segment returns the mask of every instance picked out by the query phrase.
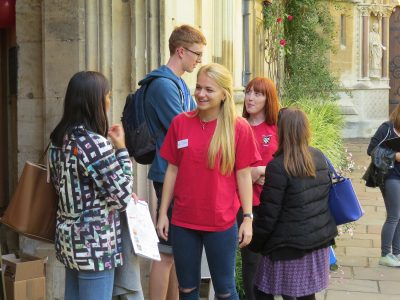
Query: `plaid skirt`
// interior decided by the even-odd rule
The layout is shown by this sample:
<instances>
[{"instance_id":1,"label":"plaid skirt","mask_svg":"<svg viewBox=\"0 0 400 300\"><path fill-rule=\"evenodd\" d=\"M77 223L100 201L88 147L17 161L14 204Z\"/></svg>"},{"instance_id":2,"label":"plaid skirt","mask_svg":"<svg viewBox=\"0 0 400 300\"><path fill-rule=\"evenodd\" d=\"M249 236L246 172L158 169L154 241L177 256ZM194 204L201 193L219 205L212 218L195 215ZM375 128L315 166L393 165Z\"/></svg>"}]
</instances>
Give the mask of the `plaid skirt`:
<instances>
[{"instance_id":1,"label":"plaid skirt","mask_svg":"<svg viewBox=\"0 0 400 300\"><path fill-rule=\"evenodd\" d=\"M260 262L255 278L255 286L261 291L267 294L278 295L283 295L295 297L300 297L310 295L318 292L328 287L329 281L329 248L323 248L309 253L299 259L280 261L271 261L268 256L263 256Z\"/></svg>"}]
</instances>

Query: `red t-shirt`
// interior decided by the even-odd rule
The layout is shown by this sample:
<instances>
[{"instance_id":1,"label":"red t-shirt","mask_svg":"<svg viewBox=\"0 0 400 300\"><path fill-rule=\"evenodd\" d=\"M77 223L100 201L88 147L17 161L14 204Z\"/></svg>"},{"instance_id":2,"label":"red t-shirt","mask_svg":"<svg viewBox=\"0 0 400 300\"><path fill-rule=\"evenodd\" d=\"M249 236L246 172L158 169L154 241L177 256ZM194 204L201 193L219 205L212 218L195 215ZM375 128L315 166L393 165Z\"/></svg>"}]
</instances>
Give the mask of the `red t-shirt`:
<instances>
[{"instance_id":1,"label":"red t-shirt","mask_svg":"<svg viewBox=\"0 0 400 300\"><path fill-rule=\"evenodd\" d=\"M278 147L277 125L269 125L264 122L255 126L251 126L256 140L258 150L261 156L262 160L252 166L266 166L272 159L274 154ZM257 184L253 184L253 206L258 206L260 203L260 195L263 188L262 186Z\"/></svg>"},{"instance_id":2,"label":"red t-shirt","mask_svg":"<svg viewBox=\"0 0 400 300\"><path fill-rule=\"evenodd\" d=\"M235 147L236 159L234 172L230 175L222 175L218 163L212 170L208 166L208 150L211 139L216 127L216 120L201 124L198 116L192 117L193 113L188 116L183 113L175 117L170 126L160 151L160 155L170 163L178 167L178 171L174 191L174 204L171 224L191 229L209 231L222 231L231 227L236 221L236 215L240 204L237 192L236 171L250 166L261 159L255 141L251 128L245 119L238 118L235 129Z\"/></svg>"}]
</instances>

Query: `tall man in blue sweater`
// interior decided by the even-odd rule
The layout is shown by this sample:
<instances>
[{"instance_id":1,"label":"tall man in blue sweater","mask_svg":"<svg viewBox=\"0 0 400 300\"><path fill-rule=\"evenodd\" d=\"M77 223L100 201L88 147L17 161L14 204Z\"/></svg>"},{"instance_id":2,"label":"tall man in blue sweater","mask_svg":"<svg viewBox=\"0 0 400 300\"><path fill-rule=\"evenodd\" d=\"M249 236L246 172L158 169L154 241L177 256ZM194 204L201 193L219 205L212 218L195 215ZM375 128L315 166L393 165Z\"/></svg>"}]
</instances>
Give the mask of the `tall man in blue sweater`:
<instances>
[{"instance_id":1,"label":"tall man in blue sweater","mask_svg":"<svg viewBox=\"0 0 400 300\"><path fill-rule=\"evenodd\" d=\"M161 197L164 178L167 167L167 162L159 156L159 151L171 122L175 116L185 111L192 111L195 107L195 103L191 97L189 89L181 77L186 72L191 73L201 61L204 48L206 44L206 40L203 34L199 30L188 25L183 25L174 29L169 39L170 58L166 64L146 75L146 76L139 84L139 86L151 80L146 92L145 109L151 132L157 137L156 142L156 155L149 171L148 178L153 181L153 185L155 189L158 201L157 210L157 219L158 217L158 211L161 201ZM170 240L166 241L160 239L159 249L161 256L161 262L153 261L150 276L150 300L179 300L178 285L174 265ZM168 213L169 218L171 219L172 207L170 207Z\"/></svg>"}]
</instances>

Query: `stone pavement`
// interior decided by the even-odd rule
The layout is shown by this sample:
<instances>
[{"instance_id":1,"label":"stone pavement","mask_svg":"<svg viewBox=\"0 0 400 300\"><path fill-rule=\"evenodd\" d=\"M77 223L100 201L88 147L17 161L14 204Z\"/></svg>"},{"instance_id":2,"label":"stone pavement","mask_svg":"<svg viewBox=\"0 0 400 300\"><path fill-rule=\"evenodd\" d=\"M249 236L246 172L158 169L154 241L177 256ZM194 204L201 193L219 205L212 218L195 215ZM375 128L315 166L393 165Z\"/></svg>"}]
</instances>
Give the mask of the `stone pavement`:
<instances>
[{"instance_id":1,"label":"stone pavement","mask_svg":"<svg viewBox=\"0 0 400 300\"><path fill-rule=\"evenodd\" d=\"M339 270L335 272L331 272L331 279L329 288L317 295L317 300L331 300L335 299L346 300L389 300L400 299L400 268L391 268L378 265L378 259L380 255L380 232L385 219L385 209L382 196L379 189L366 188L364 182L361 178L370 160L366 153L366 149L370 139L347 139L345 144L355 163L354 169L349 175L352 179L353 185L365 212L365 215L360 220L356 222L352 234L344 233L336 239L337 246L335 250L338 262Z\"/></svg>"}]
</instances>

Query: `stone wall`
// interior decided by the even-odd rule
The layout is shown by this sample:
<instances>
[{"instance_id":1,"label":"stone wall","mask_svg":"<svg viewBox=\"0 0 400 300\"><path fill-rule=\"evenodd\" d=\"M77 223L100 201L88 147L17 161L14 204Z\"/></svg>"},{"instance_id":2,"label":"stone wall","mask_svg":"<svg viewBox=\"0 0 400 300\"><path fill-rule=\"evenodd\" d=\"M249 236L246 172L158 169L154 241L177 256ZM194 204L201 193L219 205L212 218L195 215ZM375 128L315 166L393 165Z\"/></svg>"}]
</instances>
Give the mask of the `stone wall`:
<instances>
[{"instance_id":1,"label":"stone wall","mask_svg":"<svg viewBox=\"0 0 400 300\"><path fill-rule=\"evenodd\" d=\"M336 39L333 41L336 51L331 54L331 68L340 79L343 87L347 92L340 93L339 104L345 117L346 123L343 133L344 138L362 137L367 138L371 136L382 122L388 119L389 109L389 75L388 44L389 30L388 21L394 5L399 4L392 1L343 1L338 6L333 5L331 11L335 21L337 29ZM381 74L372 76L370 70L370 57L369 38L373 23L377 23L382 44L387 48L383 52Z\"/></svg>"}]
</instances>

